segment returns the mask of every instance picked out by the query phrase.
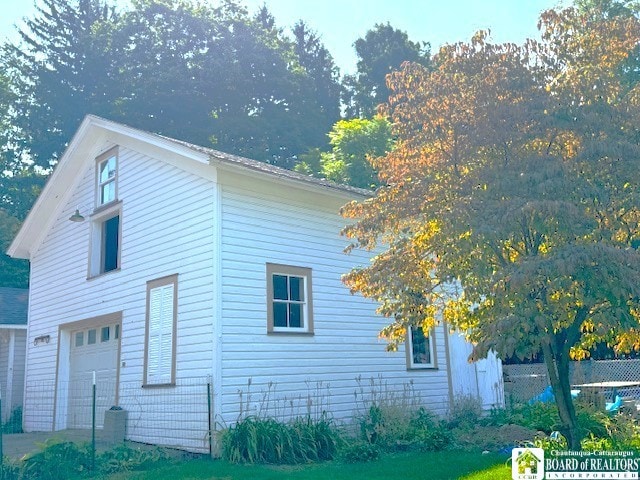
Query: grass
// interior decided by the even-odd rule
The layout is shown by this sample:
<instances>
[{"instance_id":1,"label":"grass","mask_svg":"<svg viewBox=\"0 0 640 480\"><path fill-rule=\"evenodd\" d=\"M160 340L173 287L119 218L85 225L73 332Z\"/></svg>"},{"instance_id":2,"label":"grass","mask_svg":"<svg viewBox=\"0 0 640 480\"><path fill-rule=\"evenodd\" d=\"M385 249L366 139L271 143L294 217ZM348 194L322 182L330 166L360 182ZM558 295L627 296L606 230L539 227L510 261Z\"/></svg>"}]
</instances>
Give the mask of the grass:
<instances>
[{"instance_id":1,"label":"grass","mask_svg":"<svg viewBox=\"0 0 640 480\"><path fill-rule=\"evenodd\" d=\"M502 464L495 465L487 469L480 471L474 473L460 478L460 480L512 480L511 470L511 466L503 462Z\"/></svg>"},{"instance_id":2,"label":"grass","mask_svg":"<svg viewBox=\"0 0 640 480\"><path fill-rule=\"evenodd\" d=\"M493 454L482 454L478 452L454 451L410 453L386 455L375 461L367 463L345 463L336 461L294 466L254 465L237 465L219 460L195 460L173 464L168 464L141 472L130 472L109 476L108 480L155 480L162 478L192 480L205 478L209 480L278 480L284 478L292 480L317 480L321 479L344 480L387 480L391 478L413 479L454 480L462 478L474 480L503 478L495 476L464 476L479 471L492 472L487 469L498 464L503 465L506 457Z\"/></svg>"}]
</instances>

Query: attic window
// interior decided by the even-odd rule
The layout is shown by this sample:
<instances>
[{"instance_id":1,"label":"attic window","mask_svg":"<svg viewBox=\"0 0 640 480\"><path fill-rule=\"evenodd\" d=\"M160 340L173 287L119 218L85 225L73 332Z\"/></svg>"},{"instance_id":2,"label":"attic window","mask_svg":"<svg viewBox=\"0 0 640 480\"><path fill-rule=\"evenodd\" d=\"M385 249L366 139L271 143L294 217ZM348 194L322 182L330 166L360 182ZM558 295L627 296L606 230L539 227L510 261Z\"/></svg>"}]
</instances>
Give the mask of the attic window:
<instances>
[{"instance_id":1,"label":"attic window","mask_svg":"<svg viewBox=\"0 0 640 480\"><path fill-rule=\"evenodd\" d=\"M98 207L108 204L116 200L117 196L117 177L118 149L116 147L97 157L97 182L96 203Z\"/></svg>"}]
</instances>

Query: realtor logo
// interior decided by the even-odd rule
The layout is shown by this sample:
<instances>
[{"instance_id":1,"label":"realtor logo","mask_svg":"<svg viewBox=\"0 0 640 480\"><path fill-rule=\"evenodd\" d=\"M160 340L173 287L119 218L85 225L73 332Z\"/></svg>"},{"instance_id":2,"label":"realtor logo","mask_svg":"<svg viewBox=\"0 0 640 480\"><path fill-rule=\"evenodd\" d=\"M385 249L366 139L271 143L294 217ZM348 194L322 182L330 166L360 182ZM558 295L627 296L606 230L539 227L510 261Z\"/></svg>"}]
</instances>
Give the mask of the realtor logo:
<instances>
[{"instance_id":1,"label":"realtor logo","mask_svg":"<svg viewBox=\"0 0 640 480\"><path fill-rule=\"evenodd\" d=\"M540 448L516 448L512 450L512 480L544 480L544 450Z\"/></svg>"}]
</instances>

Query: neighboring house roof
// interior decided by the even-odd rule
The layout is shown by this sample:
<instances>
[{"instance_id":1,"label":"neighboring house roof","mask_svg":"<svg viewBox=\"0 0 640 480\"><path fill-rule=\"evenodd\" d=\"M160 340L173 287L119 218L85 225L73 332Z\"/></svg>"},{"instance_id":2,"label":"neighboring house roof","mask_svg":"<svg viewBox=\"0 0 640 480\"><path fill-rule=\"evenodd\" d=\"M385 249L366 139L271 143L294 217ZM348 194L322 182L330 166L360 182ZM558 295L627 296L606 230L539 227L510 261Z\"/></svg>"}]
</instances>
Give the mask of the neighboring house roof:
<instances>
[{"instance_id":1,"label":"neighboring house roof","mask_svg":"<svg viewBox=\"0 0 640 480\"><path fill-rule=\"evenodd\" d=\"M68 201L81 180L81 174L87 162L92 162L106 142L110 142L149 152L169 163L206 178L215 178L215 170L211 166L249 176L254 176L306 190L320 192L346 200L369 197L373 192L363 189L339 184L329 181L308 176L261 162L221 152L137 129L92 115L87 115L83 121L68 146L7 252L11 257L29 259L32 253L36 251L55 220Z\"/></svg>"},{"instance_id":2,"label":"neighboring house roof","mask_svg":"<svg viewBox=\"0 0 640 480\"><path fill-rule=\"evenodd\" d=\"M28 300L28 289L0 287L0 325L27 325Z\"/></svg>"}]
</instances>

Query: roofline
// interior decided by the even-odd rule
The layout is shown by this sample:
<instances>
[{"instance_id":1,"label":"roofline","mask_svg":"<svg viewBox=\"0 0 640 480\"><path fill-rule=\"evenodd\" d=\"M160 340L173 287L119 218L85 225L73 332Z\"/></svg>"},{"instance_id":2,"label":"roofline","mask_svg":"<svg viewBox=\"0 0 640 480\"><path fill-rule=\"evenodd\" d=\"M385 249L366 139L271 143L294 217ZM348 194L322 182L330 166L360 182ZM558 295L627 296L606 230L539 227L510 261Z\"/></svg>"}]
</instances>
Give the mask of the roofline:
<instances>
[{"instance_id":1,"label":"roofline","mask_svg":"<svg viewBox=\"0 0 640 480\"><path fill-rule=\"evenodd\" d=\"M82 164L90 152L94 153L101 142L107 140L109 135L122 135L134 142L141 142L151 147L174 153L180 157L192 160L196 173L206 178L208 165L228 170L232 170L258 177L265 177L313 191L332 194L347 200L369 197L373 195L371 191L312 177L254 160L221 152L213 149L152 133L93 115L87 115L81 123L33 206L19 231L6 251L10 257L30 259L33 247L41 244L45 234L51 227L56 218L56 214L69 199L81 179L74 168Z\"/></svg>"}]
</instances>

